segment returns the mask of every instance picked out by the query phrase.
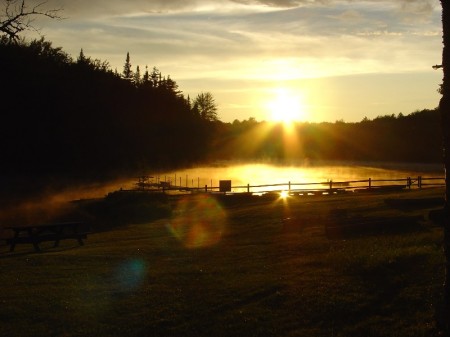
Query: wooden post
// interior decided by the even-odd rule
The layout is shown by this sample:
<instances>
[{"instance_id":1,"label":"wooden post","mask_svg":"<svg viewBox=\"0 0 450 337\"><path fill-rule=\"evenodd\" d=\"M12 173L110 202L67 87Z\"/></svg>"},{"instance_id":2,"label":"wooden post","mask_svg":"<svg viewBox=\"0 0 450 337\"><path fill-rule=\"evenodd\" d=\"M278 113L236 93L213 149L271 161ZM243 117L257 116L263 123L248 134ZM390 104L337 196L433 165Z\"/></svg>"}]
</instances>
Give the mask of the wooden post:
<instances>
[{"instance_id":1,"label":"wooden post","mask_svg":"<svg viewBox=\"0 0 450 337\"><path fill-rule=\"evenodd\" d=\"M421 189L422 187L422 177L420 176L418 176L418 188Z\"/></svg>"},{"instance_id":2,"label":"wooden post","mask_svg":"<svg viewBox=\"0 0 450 337\"><path fill-rule=\"evenodd\" d=\"M368 183L369 181L369 189L370 189L372 185L371 183L371 179L370 177Z\"/></svg>"},{"instance_id":3,"label":"wooden post","mask_svg":"<svg viewBox=\"0 0 450 337\"><path fill-rule=\"evenodd\" d=\"M412 181L411 182L411 177L407 177L407 185L408 189L411 189Z\"/></svg>"},{"instance_id":4,"label":"wooden post","mask_svg":"<svg viewBox=\"0 0 450 337\"><path fill-rule=\"evenodd\" d=\"M250 184L247 184L247 193L250 193Z\"/></svg>"},{"instance_id":5,"label":"wooden post","mask_svg":"<svg viewBox=\"0 0 450 337\"><path fill-rule=\"evenodd\" d=\"M289 180L288 187L288 191L290 195L291 189L291 183Z\"/></svg>"},{"instance_id":6,"label":"wooden post","mask_svg":"<svg viewBox=\"0 0 450 337\"><path fill-rule=\"evenodd\" d=\"M207 185L205 185L205 192L207 192Z\"/></svg>"},{"instance_id":7,"label":"wooden post","mask_svg":"<svg viewBox=\"0 0 450 337\"><path fill-rule=\"evenodd\" d=\"M330 192L331 194L332 186L332 181L330 178L329 185Z\"/></svg>"}]
</instances>

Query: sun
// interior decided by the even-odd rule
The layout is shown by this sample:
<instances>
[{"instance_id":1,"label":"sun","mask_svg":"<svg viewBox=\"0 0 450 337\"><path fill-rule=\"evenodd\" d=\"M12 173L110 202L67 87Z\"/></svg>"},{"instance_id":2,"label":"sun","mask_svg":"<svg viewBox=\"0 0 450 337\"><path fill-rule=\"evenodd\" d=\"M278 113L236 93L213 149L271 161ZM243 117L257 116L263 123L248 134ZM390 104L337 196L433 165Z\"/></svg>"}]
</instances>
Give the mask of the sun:
<instances>
[{"instance_id":1,"label":"sun","mask_svg":"<svg viewBox=\"0 0 450 337\"><path fill-rule=\"evenodd\" d=\"M277 122L281 122L285 124L290 124L304 119L304 108L302 100L301 94L282 88L284 89L277 89L275 92L274 98L267 103L267 108L269 112L269 117L270 121Z\"/></svg>"},{"instance_id":2,"label":"sun","mask_svg":"<svg viewBox=\"0 0 450 337\"><path fill-rule=\"evenodd\" d=\"M280 192L280 198L283 199L287 199L289 196L289 192L284 190Z\"/></svg>"}]
</instances>

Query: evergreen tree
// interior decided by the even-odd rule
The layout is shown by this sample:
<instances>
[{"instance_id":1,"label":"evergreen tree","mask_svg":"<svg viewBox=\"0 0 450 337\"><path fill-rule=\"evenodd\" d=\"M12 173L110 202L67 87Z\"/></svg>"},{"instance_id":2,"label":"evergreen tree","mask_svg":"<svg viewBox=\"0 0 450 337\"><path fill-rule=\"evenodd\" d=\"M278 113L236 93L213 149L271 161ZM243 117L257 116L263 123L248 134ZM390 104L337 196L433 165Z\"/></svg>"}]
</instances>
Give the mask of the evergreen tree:
<instances>
[{"instance_id":1,"label":"evergreen tree","mask_svg":"<svg viewBox=\"0 0 450 337\"><path fill-rule=\"evenodd\" d=\"M87 60L89 60L85 57L83 49L81 47L80 53L77 59L77 63L80 64L84 64L88 63Z\"/></svg>"},{"instance_id":2,"label":"evergreen tree","mask_svg":"<svg viewBox=\"0 0 450 337\"><path fill-rule=\"evenodd\" d=\"M145 72L142 78L142 84L147 85L150 83L150 75L148 70L148 66L146 64Z\"/></svg>"},{"instance_id":3,"label":"evergreen tree","mask_svg":"<svg viewBox=\"0 0 450 337\"><path fill-rule=\"evenodd\" d=\"M170 76L169 74L167 78L168 79L164 78L161 84L162 87L169 92L170 92L178 96L182 93L181 92L178 85L175 81L170 78Z\"/></svg>"},{"instance_id":4,"label":"evergreen tree","mask_svg":"<svg viewBox=\"0 0 450 337\"><path fill-rule=\"evenodd\" d=\"M131 65L129 52L127 52L126 60L124 66L122 76L123 78L131 81L133 80L133 76L132 65Z\"/></svg>"},{"instance_id":5,"label":"evergreen tree","mask_svg":"<svg viewBox=\"0 0 450 337\"><path fill-rule=\"evenodd\" d=\"M161 74L159 70L155 67L153 67L153 69L150 75L150 80L153 87L158 87L161 81Z\"/></svg>"},{"instance_id":6,"label":"evergreen tree","mask_svg":"<svg viewBox=\"0 0 450 337\"><path fill-rule=\"evenodd\" d=\"M139 86L141 83L141 76L139 64L136 68L136 70L133 76L134 78L134 82L136 86Z\"/></svg>"}]
</instances>

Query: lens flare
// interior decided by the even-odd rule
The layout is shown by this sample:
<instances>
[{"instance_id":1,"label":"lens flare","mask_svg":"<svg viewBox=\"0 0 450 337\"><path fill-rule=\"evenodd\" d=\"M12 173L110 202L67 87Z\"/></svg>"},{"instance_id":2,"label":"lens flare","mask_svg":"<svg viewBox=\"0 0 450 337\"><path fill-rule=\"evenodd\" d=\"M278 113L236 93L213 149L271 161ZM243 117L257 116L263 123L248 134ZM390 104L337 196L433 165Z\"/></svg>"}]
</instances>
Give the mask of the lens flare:
<instances>
[{"instance_id":1,"label":"lens flare","mask_svg":"<svg viewBox=\"0 0 450 337\"><path fill-rule=\"evenodd\" d=\"M198 248L210 246L217 244L221 239L225 229L226 221L226 213L216 199L208 195L200 195L198 196L189 196L179 200L176 208L174 217L168 225L169 231L188 248Z\"/></svg>"},{"instance_id":2,"label":"lens flare","mask_svg":"<svg viewBox=\"0 0 450 337\"><path fill-rule=\"evenodd\" d=\"M145 261L138 259L131 259L121 263L116 270L116 280L122 291L132 291L138 288L142 283L145 279L147 274L147 270Z\"/></svg>"}]
</instances>

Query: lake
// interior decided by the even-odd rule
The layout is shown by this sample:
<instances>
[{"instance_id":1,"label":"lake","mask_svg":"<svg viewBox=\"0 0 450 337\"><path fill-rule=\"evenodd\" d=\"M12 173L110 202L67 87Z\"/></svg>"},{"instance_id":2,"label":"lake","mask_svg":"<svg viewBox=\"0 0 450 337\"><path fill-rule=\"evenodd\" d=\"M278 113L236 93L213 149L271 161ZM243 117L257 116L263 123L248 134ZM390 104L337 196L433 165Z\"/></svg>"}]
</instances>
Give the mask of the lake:
<instances>
[{"instance_id":1,"label":"lake","mask_svg":"<svg viewBox=\"0 0 450 337\"><path fill-rule=\"evenodd\" d=\"M352 188L361 186L367 187L367 179L381 180L403 179L395 184L405 184L407 176L417 183L417 177L421 176L425 178L442 178L438 180L426 181L424 183L444 184L444 172L442 165L418 164L389 164L353 163L324 163L304 165L279 165L267 163L248 163L222 162L209 165L156 173L150 172L145 173L153 176L151 182L170 182L170 184L184 187L204 189L206 184L210 192L212 185L217 192L220 180L231 180L234 192L247 192L247 183L251 186L250 191L254 193L265 191L287 191L289 182L291 182L291 191L298 189L327 189L327 181L332 180L335 187L339 187L339 182L365 180L360 183L350 183ZM63 205L68 201L103 197L109 193L121 189L135 189L138 178L137 177L128 177L107 183L90 184L83 186L69 186L64 190L46 195L35 200L16 205L9 210L14 213L23 214L30 212L42 212L42 209L50 209L59 205ZM394 184L393 182L375 182L372 186L384 184ZM280 184L279 186L267 186L253 187L261 185L273 185ZM315 183L319 185L298 185L294 184L310 184ZM235 186L243 186L239 189ZM413 188L417 187L416 183Z\"/></svg>"},{"instance_id":2,"label":"lake","mask_svg":"<svg viewBox=\"0 0 450 337\"><path fill-rule=\"evenodd\" d=\"M414 182L420 176L427 178L442 178L444 174L443 166L439 164L409 164L395 163L391 164L351 163L319 163L304 165L292 165L286 166L267 163L246 163L222 162L211 165L157 173L152 175L151 181L155 183L167 182L173 185L194 188L218 188L220 180L231 180L234 192L240 192L246 189L247 185L254 186L280 184L306 184L327 182L331 180L337 185L341 182L367 180L390 180L412 178ZM270 188L260 187L259 190L284 189L279 187ZM253 192L259 189L251 187ZM443 183L442 179L437 183Z\"/></svg>"}]
</instances>

